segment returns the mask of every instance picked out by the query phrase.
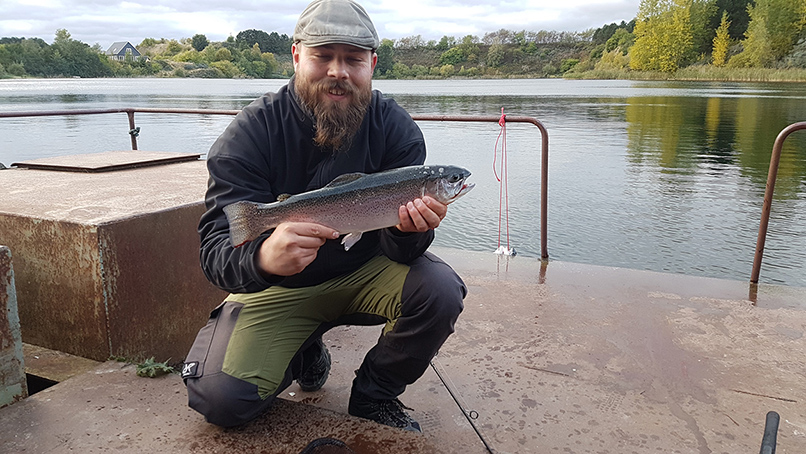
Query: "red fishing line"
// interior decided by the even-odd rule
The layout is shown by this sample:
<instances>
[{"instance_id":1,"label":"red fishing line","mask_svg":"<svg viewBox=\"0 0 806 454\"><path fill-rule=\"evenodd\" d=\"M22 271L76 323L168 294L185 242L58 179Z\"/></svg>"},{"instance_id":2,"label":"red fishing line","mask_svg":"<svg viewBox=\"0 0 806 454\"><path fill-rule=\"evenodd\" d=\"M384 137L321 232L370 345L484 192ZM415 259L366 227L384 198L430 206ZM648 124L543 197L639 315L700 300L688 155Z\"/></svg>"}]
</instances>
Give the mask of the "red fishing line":
<instances>
[{"instance_id":1,"label":"red fishing line","mask_svg":"<svg viewBox=\"0 0 806 454\"><path fill-rule=\"evenodd\" d=\"M506 235L506 249L503 253L507 255L511 255L511 251L509 237L509 222L508 215L509 211L508 194L507 162L506 143L506 117L503 106L501 109L501 116L498 122L501 128L494 148L493 170L496 178L499 183L499 205L498 228L498 246L497 253L501 253L502 219L505 225ZM499 141L501 145L500 173L496 167L496 163L498 159L498 147Z\"/></svg>"}]
</instances>

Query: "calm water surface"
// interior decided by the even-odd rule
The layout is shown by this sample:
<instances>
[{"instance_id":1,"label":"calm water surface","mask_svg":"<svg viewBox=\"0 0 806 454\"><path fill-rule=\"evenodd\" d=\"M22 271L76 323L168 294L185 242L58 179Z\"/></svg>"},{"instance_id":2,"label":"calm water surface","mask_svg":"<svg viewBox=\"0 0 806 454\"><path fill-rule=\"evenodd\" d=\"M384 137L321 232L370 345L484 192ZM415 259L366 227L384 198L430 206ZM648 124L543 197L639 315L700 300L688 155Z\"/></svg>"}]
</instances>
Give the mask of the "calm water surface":
<instances>
[{"instance_id":1,"label":"calm water surface","mask_svg":"<svg viewBox=\"0 0 806 454\"><path fill-rule=\"evenodd\" d=\"M765 84L543 80L465 81L376 81L374 85L414 114L498 115L502 106L509 115L535 116L547 127L550 138L548 244L551 259L740 280L749 280L771 150L776 135L789 124L806 120L806 84ZM279 88L285 81L161 79L0 80L0 111L134 107L239 109L261 94ZM493 172L494 151L500 128L494 123L421 123L429 148L429 162L459 164L471 169L477 188L451 208L451 215L439 230L436 244L491 253L498 245L499 184ZM34 158L130 148L125 113L89 116L0 119L0 162L5 164ZM806 131L789 137L783 154L760 281L806 287ZM533 125L510 124L507 129L510 243L522 255L539 256L540 133ZM205 153L231 117L137 114L140 149Z\"/></svg>"}]
</instances>

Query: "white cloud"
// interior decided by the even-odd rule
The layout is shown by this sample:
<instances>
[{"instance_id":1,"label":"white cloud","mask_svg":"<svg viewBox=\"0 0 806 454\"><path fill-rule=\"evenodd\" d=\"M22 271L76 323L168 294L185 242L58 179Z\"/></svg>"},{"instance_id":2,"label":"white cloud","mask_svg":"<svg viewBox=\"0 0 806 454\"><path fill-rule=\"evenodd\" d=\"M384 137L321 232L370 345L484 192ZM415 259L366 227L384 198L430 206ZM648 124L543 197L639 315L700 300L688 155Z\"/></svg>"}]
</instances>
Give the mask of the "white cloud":
<instances>
[{"instance_id":1,"label":"white cloud","mask_svg":"<svg viewBox=\"0 0 806 454\"><path fill-rule=\"evenodd\" d=\"M0 20L0 30L3 30L7 35L11 35L23 33L28 33L36 29L36 21L24 20Z\"/></svg>"},{"instance_id":2,"label":"white cloud","mask_svg":"<svg viewBox=\"0 0 806 454\"><path fill-rule=\"evenodd\" d=\"M307 5L309 0L194 0L122 0L118 1L90 0L0 0L0 36L38 37L51 42L57 29L66 28L74 38L90 44L99 43L104 46L123 39L137 43L146 37L176 39L187 38L197 33L205 34L210 40L217 41L251 28L291 35L298 16ZM442 0L364 0L362 4L370 14L382 38L397 39L418 34L427 40L438 40L444 35L460 37L470 34L478 36L501 29L536 31L543 30L580 31L623 20L629 21L636 15L640 0Z\"/></svg>"}]
</instances>

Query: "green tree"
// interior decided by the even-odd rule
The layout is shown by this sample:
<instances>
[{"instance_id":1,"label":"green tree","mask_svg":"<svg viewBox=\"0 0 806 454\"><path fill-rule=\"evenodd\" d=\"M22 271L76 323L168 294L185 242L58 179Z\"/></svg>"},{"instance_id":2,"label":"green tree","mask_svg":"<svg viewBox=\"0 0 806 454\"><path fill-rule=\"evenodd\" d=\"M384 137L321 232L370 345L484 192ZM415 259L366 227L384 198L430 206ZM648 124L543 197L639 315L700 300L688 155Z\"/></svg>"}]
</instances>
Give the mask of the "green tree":
<instances>
[{"instance_id":1,"label":"green tree","mask_svg":"<svg viewBox=\"0 0 806 454\"><path fill-rule=\"evenodd\" d=\"M467 57L464 51L461 47L453 47L441 54L440 59L440 64L443 65L449 64L454 65L459 64L466 61Z\"/></svg>"},{"instance_id":2,"label":"green tree","mask_svg":"<svg viewBox=\"0 0 806 454\"><path fill-rule=\"evenodd\" d=\"M228 49L224 48L220 48L222 49L217 50L215 56L215 61L231 61L233 57L232 52Z\"/></svg>"},{"instance_id":3,"label":"green tree","mask_svg":"<svg viewBox=\"0 0 806 454\"><path fill-rule=\"evenodd\" d=\"M203 34L197 34L192 37L191 42L192 47L197 51L202 52L209 44L208 38Z\"/></svg>"},{"instance_id":4,"label":"green tree","mask_svg":"<svg viewBox=\"0 0 806 454\"><path fill-rule=\"evenodd\" d=\"M70 33L65 29L58 29L52 47L52 57L50 65L49 75L76 76L89 78L111 76L112 72L107 59L85 43L72 39Z\"/></svg>"},{"instance_id":5,"label":"green tree","mask_svg":"<svg viewBox=\"0 0 806 454\"><path fill-rule=\"evenodd\" d=\"M719 13L719 9L716 4L716 0L693 0L689 6L690 10L689 13L692 39L691 50L692 53L687 56L688 59L695 59L701 54L705 54L711 51L713 39L715 35L715 29L712 25L714 18Z\"/></svg>"},{"instance_id":6,"label":"green tree","mask_svg":"<svg viewBox=\"0 0 806 454\"><path fill-rule=\"evenodd\" d=\"M618 28L614 34L606 41L604 51L609 52L619 49L623 55L627 54L629 50L635 42L635 35L624 28Z\"/></svg>"},{"instance_id":7,"label":"green tree","mask_svg":"<svg viewBox=\"0 0 806 454\"><path fill-rule=\"evenodd\" d=\"M410 68L406 65L398 62L399 63L394 63L392 70L388 73L392 78L397 79L405 78L410 76L411 72Z\"/></svg>"},{"instance_id":8,"label":"green tree","mask_svg":"<svg viewBox=\"0 0 806 454\"><path fill-rule=\"evenodd\" d=\"M732 41L740 41L744 37L750 20L748 12L748 7L756 2L753 0L716 0L717 14L712 15L710 28L714 30L718 28L722 13L727 12L730 19L729 35Z\"/></svg>"},{"instance_id":9,"label":"green tree","mask_svg":"<svg viewBox=\"0 0 806 454\"><path fill-rule=\"evenodd\" d=\"M443 52L447 50L456 45L456 37L444 35L440 40L438 44L436 44L435 49Z\"/></svg>"},{"instance_id":10,"label":"green tree","mask_svg":"<svg viewBox=\"0 0 806 454\"><path fill-rule=\"evenodd\" d=\"M393 69L394 65L394 40L383 39L376 51L378 57L375 72L376 75L384 75Z\"/></svg>"},{"instance_id":11,"label":"green tree","mask_svg":"<svg viewBox=\"0 0 806 454\"><path fill-rule=\"evenodd\" d=\"M21 77L27 74L26 73L24 66L20 63L13 63L8 69L8 73L14 76Z\"/></svg>"},{"instance_id":12,"label":"green tree","mask_svg":"<svg viewBox=\"0 0 806 454\"><path fill-rule=\"evenodd\" d=\"M713 41L712 61L714 66L720 67L725 65L729 48L731 44L731 40L729 31L730 23L727 11L724 10L720 24L716 31L716 35Z\"/></svg>"},{"instance_id":13,"label":"green tree","mask_svg":"<svg viewBox=\"0 0 806 454\"><path fill-rule=\"evenodd\" d=\"M740 54L731 59L729 67L768 67L791 52L799 35L803 30L806 11L803 0L758 0L756 4L748 7L750 19L745 38L742 42L743 50Z\"/></svg>"},{"instance_id":14,"label":"green tree","mask_svg":"<svg viewBox=\"0 0 806 454\"><path fill-rule=\"evenodd\" d=\"M400 49L419 49L425 46L426 42L420 34L415 36L411 36L398 39L395 43L395 46Z\"/></svg>"},{"instance_id":15,"label":"green tree","mask_svg":"<svg viewBox=\"0 0 806 454\"><path fill-rule=\"evenodd\" d=\"M284 34L281 35L276 32L271 32L268 36L268 40L266 48L262 48L262 51L286 55L290 53L291 51L292 40L288 35Z\"/></svg>"},{"instance_id":16,"label":"green tree","mask_svg":"<svg viewBox=\"0 0 806 454\"><path fill-rule=\"evenodd\" d=\"M173 39L168 42L166 49L162 55L167 57L175 55L185 50L181 43Z\"/></svg>"},{"instance_id":17,"label":"green tree","mask_svg":"<svg viewBox=\"0 0 806 454\"><path fill-rule=\"evenodd\" d=\"M190 62L199 64L206 63L204 56L204 54L199 52L194 49L189 50L178 53L172 59L173 61L182 62Z\"/></svg>"},{"instance_id":18,"label":"green tree","mask_svg":"<svg viewBox=\"0 0 806 454\"><path fill-rule=\"evenodd\" d=\"M503 44L496 43L491 45L488 50L487 54L486 61L487 66L494 67L498 67L502 65L504 61L506 53L505 48Z\"/></svg>"},{"instance_id":19,"label":"green tree","mask_svg":"<svg viewBox=\"0 0 806 454\"><path fill-rule=\"evenodd\" d=\"M251 48L256 43L258 44L262 52L268 52L271 45L270 35L263 30L249 29L238 33L236 37L236 42L241 49Z\"/></svg>"},{"instance_id":20,"label":"green tree","mask_svg":"<svg viewBox=\"0 0 806 454\"><path fill-rule=\"evenodd\" d=\"M217 61L210 64L210 66L222 72L223 76L227 78L231 78L242 75L244 73L233 62L229 61Z\"/></svg>"},{"instance_id":21,"label":"green tree","mask_svg":"<svg viewBox=\"0 0 806 454\"><path fill-rule=\"evenodd\" d=\"M574 68L580 61L577 59L564 59L561 63L560 70L563 74L564 73Z\"/></svg>"}]
</instances>

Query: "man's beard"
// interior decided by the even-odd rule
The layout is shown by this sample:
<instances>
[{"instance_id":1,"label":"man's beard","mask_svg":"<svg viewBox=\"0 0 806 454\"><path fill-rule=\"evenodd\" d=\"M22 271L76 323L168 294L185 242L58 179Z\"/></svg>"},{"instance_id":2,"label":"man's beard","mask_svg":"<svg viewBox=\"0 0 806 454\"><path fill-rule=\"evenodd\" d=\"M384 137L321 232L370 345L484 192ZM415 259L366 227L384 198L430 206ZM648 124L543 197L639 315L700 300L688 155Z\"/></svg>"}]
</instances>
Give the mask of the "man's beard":
<instances>
[{"instance_id":1,"label":"man's beard","mask_svg":"<svg viewBox=\"0 0 806 454\"><path fill-rule=\"evenodd\" d=\"M325 80L312 82L298 74L295 80L295 89L302 103L313 115L315 122L315 129L314 142L324 150L333 152L346 151L351 146L352 142L362 123L371 99L371 84L360 88L349 82L338 80ZM340 91L351 97L348 104L333 101L327 98L327 93L331 90Z\"/></svg>"}]
</instances>

